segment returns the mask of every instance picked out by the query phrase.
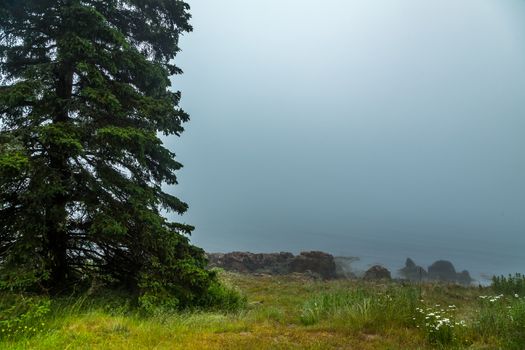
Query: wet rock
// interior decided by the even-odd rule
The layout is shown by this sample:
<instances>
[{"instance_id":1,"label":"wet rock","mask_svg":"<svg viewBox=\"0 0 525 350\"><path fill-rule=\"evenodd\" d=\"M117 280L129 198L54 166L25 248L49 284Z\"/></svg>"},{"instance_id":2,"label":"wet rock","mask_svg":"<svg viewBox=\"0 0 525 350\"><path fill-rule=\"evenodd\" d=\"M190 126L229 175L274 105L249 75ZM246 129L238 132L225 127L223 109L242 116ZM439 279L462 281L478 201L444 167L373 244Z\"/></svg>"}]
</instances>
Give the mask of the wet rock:
<instances>
[{"instance_id":1,"label":"wet rock","mask_svg":"<svg viewBox=\"0 0 525 350\"><path fill-rule=\"evenodd\" d=\"M379 265L375 265L370 268L366 271L364 277L362 277L366 280L379 280L386 279L390 280L391 278L391 274L389 270L384 267Z\"/></svg>"},{"instance_id":2,"label":"wet rock","mask_svg":"<svg viewBox=\"0 0 525 350\"><path fill-rule=\"evenodd\" d=\"M342 278L353 279L357 278L357 277L354 272L351 265L352 263L359 260L359 258L355 257L339 256L334 257L334 259L336 267L336 274L337 278Z\"/></svg>"},{"instance_id":3,"label":"wet rock","mask_svg":"<svg viewBox=\"0 0 525 350\"><path fill-rule=\"evenodd\" d=\"M433 263L428 269L428 279L433 280L457 283L468 285L473 281L468 271L464 269L461 273L456 272L453 264L449 261L444 260L440 260Z\"/></svg>"},{"instance_id":4,"label":"wet rock","mask_svg":"<svg viewBox=\"0 0 525 350\"><path fill-rule=\"evenodd\" d=\"M210 267L220 267L226 270L244 273L265 273L278 274L287 273L289 263L294 257L292 253L286 252L266 254L260 253L259 254L246 252L233 252L224 254L220 253L211 253L207 254Z\"/></svg>"},{"instance_id":5,"label":"wet rock","mask_svg":"<svg viewBox=\"0 0 525 350\"><path fill-rule=\"evenodd\" d=\"M248 252L216 253L208 253L209 267L220 267L230 271L259 274L263 273L282 275L280 274L299 273L309 274L313 276L319 276L324 279L336 278L336 267L333 256L323 252L313 251L311 252L303 252L296 256L289 252L273 253L252 253Z\"/></svg>"},{"instance_id":6,"label":"wet rock","mask_svg":"<svg viewBox=\"0 0 525 350\"><path fill-rule=\"evenodd\" d=\"M428 276L428 274L426 270L422 267L415 264L415 263L412 259L408 258L407 259L405 265L405 267L399 270L400 274L402 277L411 281L419 281L426 280Z\"/></svg>"},{"instance_id":7,"label":"wet rock","mask_svg":"<svg viewBox=\"0 0 525 350\"><path fill-rule=\"evenodd\" d=\"M416 267L416 265L414 261L410 258L407 258L405 265L406 268L411 269Z\"/></svg>"},{"instance_id":8,"label":"wet rock","mask_svg":"<svg viewBox=\"0 0 525 350\"><path fill-rule=\"evenodd\" d=\"M320 278L327 279L336 278L336 267L334 257L330 254L318 251L312 251L310 252L302 252L297 256L290 262L290 272L307 273L305 272L317 274L322 277Z\"/></svg>"},{"instance_id":9,"label":"wet rock","mask_svg":"<svg viewBox=\"0 0 525 350\"><path fill-rule=\"evenodd\" d=\"M428 267L428 278L432 280L443 281L455 282L457 278L457 273L455 269L453 264L449 261L445 260L438 260Z\"/></svg>"},{"instance_id":10,"label":"wet rock","mask_svg":"<svg viewBox=\"0 0 525 350\"><path fill-rule=\"evenodd\" d=\"M457 279L458 283L465 285L470 285L473 281L468 271L467 270L463 270L462 272L457 275Z\"/></svg>"}]
</instances>

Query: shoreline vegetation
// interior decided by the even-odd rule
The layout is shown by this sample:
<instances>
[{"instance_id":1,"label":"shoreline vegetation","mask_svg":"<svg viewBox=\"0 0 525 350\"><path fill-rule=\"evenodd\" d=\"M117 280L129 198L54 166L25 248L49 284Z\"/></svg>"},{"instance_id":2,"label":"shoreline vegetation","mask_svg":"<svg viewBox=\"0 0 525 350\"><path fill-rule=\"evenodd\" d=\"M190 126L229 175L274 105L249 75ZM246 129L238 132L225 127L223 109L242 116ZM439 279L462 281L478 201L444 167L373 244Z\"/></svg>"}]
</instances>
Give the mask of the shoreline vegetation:
<instances>
[{"instance_id":1,"label":"shoreline vegetation","mask_svg":"<svg viewBox=\"0 0 525 350\"><path fill-rule=\"evenodd\" d=\"M495 278L491 287L478 287L439 282L412 283L407 281L350 279L321 280L311 275L296 273L285 275L251 274L234 273L216 269L221 281L239 298L224 298L236 302L209 309L191 309L175 311L161 308L145 312L129 302L124 293L110 292L102 288L83 295L48 298L40 296L2 294L0 298L0 349L264 349L522 349L525 342L525 277L521 275Z\"/></svg>"}]
</instances>

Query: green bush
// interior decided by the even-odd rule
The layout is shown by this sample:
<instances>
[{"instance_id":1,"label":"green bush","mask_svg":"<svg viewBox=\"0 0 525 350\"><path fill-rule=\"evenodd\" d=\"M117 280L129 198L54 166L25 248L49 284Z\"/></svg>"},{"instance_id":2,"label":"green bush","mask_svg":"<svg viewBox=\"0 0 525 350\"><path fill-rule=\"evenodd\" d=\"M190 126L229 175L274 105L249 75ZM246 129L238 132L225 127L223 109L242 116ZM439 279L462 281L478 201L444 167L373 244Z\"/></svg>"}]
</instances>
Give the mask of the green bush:
<instances>
[{"instance_id":1,"label":"green bush","mask_svg":"<svg viewBox=\"0 0 525 350\"><path fill-rule=\"evenodd\" d=\"M246 306L247 300L241 293L232 287L224 284L224 283L215 282L210 285L207 293L200 299L197 305L204 308L230 312L238 311Z\"/></svg>"},{"instance_id":2,"label":"green bush","mask_svg":"<svg viewBox=\"0 0 525 350\"><path fill-rule=\"evenodd\" d=\"M206 292L201 294L200 298L194 300L191 307L187 305L181 305L178 299L169 293L162 294L158 292L144 294L139 297L139 305L141 310L147 314L154 314L184 310L189 309L205 309L209 311L214 310L219 311L232 312L242 309L246 304L246 298L233 288L226 285L222 282L218 280L211 282Z\"/></svg>"},{"instance_id":3,"label":"green bush","mask_svg":"<svg viewBox=\"0 0 525 350\"><path fill-rule=\"evenodd\" d=\"M494 276L492 280L492 289L497 293L502 293L508 295L512 295L517 294L521 296L525 296L525 275L520 274L519 272L514 275L508 275L508 277L502 276Z\"/></svg>"},{"instance_id":4,"label":"green bush","mask_svg":"<svg viewBox=\"0 0 525 350\"><path fill-rule=\"evenodd\" d=\"M0 302L0 339L13 339L35 335L45 329L46 325L46 317L50 311L51 302L49 299L41 297L30 297L7 295L2 298Z\"/></svg>"}]
</instances>

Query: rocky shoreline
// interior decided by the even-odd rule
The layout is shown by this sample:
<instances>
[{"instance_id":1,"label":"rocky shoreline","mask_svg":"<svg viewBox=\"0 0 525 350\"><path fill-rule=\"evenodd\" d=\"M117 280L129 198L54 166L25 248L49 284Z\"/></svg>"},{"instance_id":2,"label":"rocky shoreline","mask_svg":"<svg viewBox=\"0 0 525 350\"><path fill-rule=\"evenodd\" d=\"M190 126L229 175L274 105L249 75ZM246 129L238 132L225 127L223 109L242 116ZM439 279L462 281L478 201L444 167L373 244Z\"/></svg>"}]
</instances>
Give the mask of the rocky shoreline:
<instances>
[{"instance_id":1,"label":"rocky shoreline","mask_svg":"<svg viewBox=\"0 0 525 350\"><path fill-rule=\"evenodd\" d=\"M352 270L351 264L357 258L347 257L337 257L321 251L308 251L295 255L289 252L269 253L234 252L228 253L207 253L210 268L217 267L230 271L242 273L255 274L285 275L295 273L307 274L315 278L325 279L350 278L357 278L358 273ZM451 261L439 260L435 262L426 269L418 265L411 259L407 258L405 266L398 271L399 279L416 282L423 281L436 281L469 285L474 281L467 270L457 272ZM380 265L373 265L361 275L364 280L392 280L392 273L386 268Z\"/></svg>"}]
</instances>

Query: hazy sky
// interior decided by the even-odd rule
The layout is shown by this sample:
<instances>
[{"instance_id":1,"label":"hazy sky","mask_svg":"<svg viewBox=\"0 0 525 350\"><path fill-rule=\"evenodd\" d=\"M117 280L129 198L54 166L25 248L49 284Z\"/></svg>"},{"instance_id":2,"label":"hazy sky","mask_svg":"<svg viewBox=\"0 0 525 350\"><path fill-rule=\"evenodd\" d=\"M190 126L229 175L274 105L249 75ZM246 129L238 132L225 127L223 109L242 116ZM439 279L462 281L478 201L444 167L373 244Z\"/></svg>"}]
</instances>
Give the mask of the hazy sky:
<instances>
[{"instance_id":1,"label":"hazy sky","mask_svg":"<svg viewBox=\"0 0 525 350\"><path fill-rule=\"evenodd\" d=\"M193 117L182 137L165 140L186 167L179 173L180 184L173 191L190 205L190 211L179 220L197 226L192 242L210 251L294 251L317 249L339 254L362 256L366 261L401 265L409 255L425 265L438 258L449 258L462 267L488 272L525 270L525 2L518 0L190 0L195 31L183 38L178 64L186 74L173 80L175 88L183 92L182 106Z\"/></svg>"}]
</instances>

